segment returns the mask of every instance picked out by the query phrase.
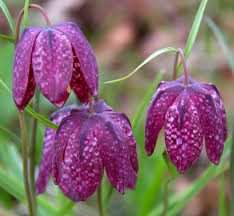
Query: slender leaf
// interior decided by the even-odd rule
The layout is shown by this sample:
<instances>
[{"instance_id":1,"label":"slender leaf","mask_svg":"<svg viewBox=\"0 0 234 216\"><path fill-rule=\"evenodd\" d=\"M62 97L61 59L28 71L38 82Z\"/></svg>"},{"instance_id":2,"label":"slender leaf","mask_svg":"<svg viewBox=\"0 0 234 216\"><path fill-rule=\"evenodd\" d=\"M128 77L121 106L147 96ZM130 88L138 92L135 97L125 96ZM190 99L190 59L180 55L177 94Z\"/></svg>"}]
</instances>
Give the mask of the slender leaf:
<instances>
[{"instance_id":1,"label":"slender leaf","mask_svg":"<svg viewBox=\"0 0 234 216\"><path fill-rule=\"evenodd\" d=\"M166 53L177 52L177 49L172 47L167 47L165 48L164 48L157 50L150 55L140 64L131 72L125 76L122 77L117 79L104 82L104 84L110 84L118 82L123 81L129 78L135 74L137 72L144 66L151 61L155 59L159 56Z\"/></svg>"},{"instance_id":2,"label":"slender leaf","mask_svg":"<svg viewBox=\"0 0 234 216\"><path fill-rule=\"evenodd\" d=\"M184 51L185 56L188 57L190 54L197 37L200 27L202 19L203 18L205 9L208 2L208 0L202 0L200 4L196 14L194 20L193 24L187 39Z\"/></svg>"},{"instance_id":3,"label":"slender leaf","mask_svg":"<svg viewBox=\"0 0 234 216\"><path fill-rule=\"evenodd\" d=\"M0 126L0 132L4 134L5 136L6 134L6 137L12 140L12 142L16 143L17 144L21 142L20 138L11 131L3 126Z\"/></svg>"},{"instance_id":4,"label":"slender leaf","mask_svg":"<svg viewBox=\"0 0 234 216\"><path fill-rule=\"evenodd\" d=\"M59 127L56 125L48 119L41 114L36 112L29 106L24 109L33 117L37 119L40 122L46 126L52 128L56 129ZM10 89L2 79L0 77L0 85L5 89L7 93L11 95L11 91Z\"/></svg>"},{"instance_id":5,"label":"slender leaf","mask_svg":"<svg viewBox=\"0 0 234 216\"><path fill-rule=\"evenodd\" d=\"M15 38L13 36L3 35L5 34L0 34L0 39L5 40L11 43L15 43Z\"/></svg>"},{"instance_id":6,"label":"slender leaf","mask_svg":"<svg viewBox=\"0 0 234 216\"><path fill-rule=\"evenodd\" d=\"M25 200L25 196L24 189L22 182L17 179L19 178L17 178L5 171L0 167L0 187L4 190L6 191L13 196L18 200L22 202L26 201ZM38 199L39 209L39 213L42 211L43 212L47 212L47 216L48 215L56 215L56 207L53 207L47 200L42 197L39 197ZM41 215L46 215L46 214L38 214Z\"/></svg>"},{"instance_id":7,"label":"slender leaf","mask_svg":"<svg viewBox=\"0 0 234 216\"><path fill-rule=\"evenodd\" d=\"M25 1L24 5L24 9L23 24L25 28L28 24L29 10L29 8L30 0L25 0L24 3Z\"/></svg>"},{"instance_id":8,"label":"slender leaf","mask_svg":"<svg viewBox=\"0 0 234 216\"><path fill-rule=\"evenodd\" d=\"M227 59L229 65L232 70L233 74L234 72L234 56L231 50L227 44L227 42L226 38L224 34L220 29L213 21L213 20L208 17L207 16L205 20L209 27L211 29L215 36L220 46L223 51L224 54Z\"/></svg>"},{"instance_id":9,"label":"slender leaf","mask_svg":"<svg viewBox=\"0 0 234 216\"><path fill-rule=\"evenodd\" d=\"M138 128L140 127L141 123L142 120L144 115L143 114L146 110L146 109L149 104L153 94L155 91L156 87L159 83L161 80L163 75L160 71L156 76L154 81L151 83L146 92L146 93L143 98L142 101L138 107L136 112L134 116L132 121L133 129L134 132L137 132Z\"/></svg>"},{"instance_id":10,"label":"slender leaf","mask_svg":"<svg viewBox=\"0 0 234 216\"><path fill-rule=\"evenodd\" d=\"M0 7L2 10L7 20L13 35L14 35L14 22L12 17L4 1L2 0L0 0Z\"/></svg>"},{"instance_id":11,"label":"slender leaf","mask_svg":"<svg viewBox=\"0 0 234 216\"><path fill-rule=\"evenodd\" d=\"M35 112L29 105L26 109L27 112L36 119L40 122L44 124L46 126L51 128L56 129L59 127L56 125L48 119L41 114L36 112Z\"/></svg>"}]
</instances>

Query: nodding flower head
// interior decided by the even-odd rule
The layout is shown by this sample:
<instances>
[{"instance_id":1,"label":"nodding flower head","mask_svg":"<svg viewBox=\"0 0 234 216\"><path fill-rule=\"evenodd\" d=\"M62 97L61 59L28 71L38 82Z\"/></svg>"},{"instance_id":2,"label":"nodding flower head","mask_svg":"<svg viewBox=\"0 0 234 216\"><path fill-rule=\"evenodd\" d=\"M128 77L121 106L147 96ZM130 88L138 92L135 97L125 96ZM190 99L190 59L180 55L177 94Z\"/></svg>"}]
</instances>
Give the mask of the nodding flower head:
<instances>
[{"instance_id":1,"label":"nodding flower head","mask_svg":"<svg viewBox=\"0 0 234 216\"><path fill-rule=\"evenodd\" d=\"M16 46L13 70L13 95L15 103L20 110L23 110L33 96L37 85L42 93L49 101L57 106L62 106L68 97L71 89L75 92L79 100L84 103L88 102L91 96L96 96L98 87L98 72L96 60L90 45L77 25L69 22L57 25L48 28L41 28L31 27L26 29L22 34Z\"/></svg>"},{"instance_id":2,"label":"nodding flower head","mask_svg":"<svg viewBox=\"0 0 234 216\"><path fill-rule=\"evenodd\" d=\"M54 177L55 182L68 197L75 201L85 200L92 195L100 184L103 174L104 168L111 184L122 194L126 188L134 188L136 183L138 167L136 148L136 143L132 133L131 125L127 117L122 113L115 112L102 101L97 101L90 107L85 106L77 108L64 108L52 115L53 122L60 125L57 132L52 129L46 129L44 140L43 156L41 161L38 179L36 184L37 192L40 193L44 192L50 175Z\"/></svg>"},{"instance_id":3,"label":"nodding flower head","mask_svg":"<svg viewBox=\"0 0 234 216\"><path fill-rule=\"evenodd\" d=\"M145 128L145 146L146 152L150 155L153 153L159 132L164 126L166 148L168 155L172 162L177 168L179 172L184 172L194 164L198 159L202 149L203 139L204 137L207 155L210 161L215 164L219 163L221 155L223 151L224 143L227 137L226 116L223 103L220 95L216 87L212 84L200 83L189 78L188 84L184 85L184 76L174 81L170 81L166 82L162 81L159 85L150 105L148 110Z\"/></svg>"}]
</instances>

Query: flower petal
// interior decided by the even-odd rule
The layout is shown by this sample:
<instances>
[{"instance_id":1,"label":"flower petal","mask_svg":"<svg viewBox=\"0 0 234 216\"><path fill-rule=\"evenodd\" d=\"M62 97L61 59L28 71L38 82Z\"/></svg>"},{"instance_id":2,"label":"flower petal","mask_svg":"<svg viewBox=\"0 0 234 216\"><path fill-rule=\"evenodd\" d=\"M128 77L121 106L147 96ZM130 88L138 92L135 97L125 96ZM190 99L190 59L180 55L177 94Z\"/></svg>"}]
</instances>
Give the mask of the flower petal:
<instances>
[{"instance_id":1,"label":"flower petal","mask_svg":"<svg viewBox=\"0 0 234 216\"><path fill-rule=\"evenodd\" d=\"M44 137L43 152L41 162L39 168L39 173L36 182L36 187L37 193L43 193L45 190L49 180L49 178L52 172L52 164L54 156L55 150L55 138L56 132L54 129L50 128L46 128ZM73 106L69 106L69 107L64 108L52 114L52 115L51 119L54 124L59 125L65 117L67 117L71 112L74 108Z\"/></svg>"},{"instance_id":2,"label":"flower petal","mask_svg":"<svg viewBox=\"0 0 234 216\"><path fill-rule=\"evenodd\" d=\"M111 183L120 193L124 193L126 187L129 188L134 188L136 183L136 179L137 177L136 172L133 168L130 157L128 145L124 143L126 137L122 137L122 131L116 123L116 125L111 121L105 121L105 129L103 139L100 141L101 145L101 155L106 172L109 179Z\"/></svg>"},{"instance_id":3,"label":"flower petal","mask_svg":"<svg viewBox=\"0 0 234 216\"><path fill-rule=\"evenodd\" d=\"M133 135L132 130L131 124L128 118L125 114L121 113L111 112L107 112L106 115L112 119L114 125L115 123L116 127L118 126L122 133L121 137L122 136L124 140L123 144L127 143L129 150L130 158L133 168L137 173L138 169L138 163L136 145L136 141Z\"/></svg>"},{"instance_id":4,"label":"flower petal","mask_svg":"<svg viewBox=\"0 0 234 216\"><path fill-rule=\"evenodd\" d=\"M168 154L170 158L173 163L177 168L179 172L183 172L193 165L194 162L198 159L201 152L202 146L202 141L203 139L201 127L199 120L199 116L198 112L196 108L185 92L183 92L176 100L173 104L168 110L166 115L165 130L165 140Z\"/></svg>"},{"instance_id":5,"label":"flower petal","mask_svg":"<svg viewBox=\"0 0 234 216\"><path fill-rule=\"evenodd\" d=\"M147 112L146 122L145 129L145 149L148 155L150 155L153 153L156 143L158 135L160 131L164 124L165 119L165 115L169 107L175 100L184 88L183 85L177 82L172 82L172 84L169 83L171 82L161 82L156 92L153 97L150 105Z\"/></svg>"},{"instance_id":6,"label":"flower petal","mask_svg":"<svg viewBox=\"0 0 234 216\"><path fill-rule=\"evenodd\" d=\"M19 42L17 43L15 52L13 70L13 97L17 107L21 110L23 110L30 100L34 94L35 90L35 83L32 71L31 63L32 53L34 45L34 43L37 37L41 30L40 28L27 28L29 29L25 29L25 30L20 38Z\"/></svg>"},{"instance_id":7,"label":"flower petal","mask_svg":"<svg viewBox=\"0 0 234 216\"><path fill-rule=\"evenodd\" d=\"M58 183L63 193L75 201L85 200L94 193L99 184L100 184L103 171L103 166L98 147L98 138L102 129L101 125L95 120L91 118L82 123L84 115L77 114L69 117L62 126L58 135L57 146L64 145L61 141L64 142L64 133L68 132L69 136L65 139L67 143L64 149L63 155L63 159L59 158L60 168L60 178ZM75 120L76 127L71 131L70 127Z\"/></svg>"},{"instance_id":8,"label":"flower petal","mask_svg":"<svg viewBox=\"0 0 234 216\"><path fill-rule=\"evenodd\" d=\"M61 24L54 27L66 34L72 44L72 46L75 52L75 58L76 56L78 61L75 68L76 76L75 74L73 78L81 77L77 80L81 81L75 85L73 85L74 90L80 90L75 92L79 95L83 94L78 86L79 85L80 85L84 86L85 84L81 85L84 79L86 83L89 90L90 88L90 93L92 96L96 96L98 92L98 69L96 59L92 49L89 43L79 28L75 23L69 22L68 22Z\"/></svg>"},{"instance_id":9,"label":"flower petal","mask_svg":"<svg viewBox=\"0 0 234 216\"><path fill-rule=\"evenodd\" d=\"M73 59L72 47L66 35L56 30L48 29L41 32L38 37L35 44L35 48L33 53L32 62L33 70L36 82L43 94L49 101L58 106L62 106L65 102L69 95L69 85L72 77Z\"/></svg>"},{"instance_id":10,"label":"flower petal","mask_svg":"<svg viewBox=\"0 0 234 216\"><path fill-rule=\"evenodd\" d=\"M226 113L222 99L220 94L218 90L215 85L211 84L203 84L202 86L209 91L214 101L216 108L217 114L222 117L220 117L222 120L222 125L220 125L222 128L223 132L224 142L227 138L228 133L227 126L227 120Z\"/></svg>"},{"instance_id":11,"label":"flower petal","mask_svg":"<svg viewBox=\"0 0 234 216\"><path fill-rule=\"evenodd\" d=\"M71 115L70 115L65 118L64 118L59 127L57 130L55 138L55 156L53 162L52 173L56 184L60 184L59 183L61 179L61 173L60 164L63 162L64 158L65 151L67 147L70 136L73 131L77 128L81 128L81 126L86 119L87 119L87 115L83 112L75 112L71 111Z\"/></svg>"},{"instance_id":12,"label":"flower petal","mask_svg":"<svg viewBox=\"0 0 234 216\"><path fill-rule=\"evenodd\" d=\"M223 122L222 117L217 109L217 104L212 97L210 92L203 88L199 85L195 85L191 87L190 94L193 101L198 111L200 116L200 120L204 136L205 136L206 149L209 160L215 164L218 164L223 151L225 136L225 130L223 126Z\"/></svg>"}]
</instances>

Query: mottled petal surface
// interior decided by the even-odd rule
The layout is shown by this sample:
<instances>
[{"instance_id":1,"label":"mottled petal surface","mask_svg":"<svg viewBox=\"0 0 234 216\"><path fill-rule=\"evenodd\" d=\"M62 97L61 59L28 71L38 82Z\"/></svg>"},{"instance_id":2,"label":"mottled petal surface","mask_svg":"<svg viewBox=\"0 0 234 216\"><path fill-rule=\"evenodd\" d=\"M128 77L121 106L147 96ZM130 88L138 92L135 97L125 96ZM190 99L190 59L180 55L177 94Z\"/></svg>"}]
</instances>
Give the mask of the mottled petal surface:
<instances>
[{"instance_id":1,"label":"mottled petal surface","mask_svg":"<svg viewBox=\"0 0 234 216\"><path fill-rule=\"evenodd\" d=\"M197 110L192 101L188 97L187 93L183 92L176 100L173 104L168 110L166 115L165 130L165 140L168 154L172 162L177 168L178 171L182 173L192 166L194 162L198 159L202 148L202 141L203 139L201 127L199 119L199 115Z\"/></svg>"},{"instance_id":2,"label":"mottled petal surface","mask_svg":"<svg viewBox=\"0 0 234 216\"><path fill-rule=\"evenodd\" d=\"M43 193L45 190L49 180L49 178L52 173L52 164L54 156L55 150L55 140L56 132L54 129L50 128L46 128L44 137L43 152L41 162L40 164L38 177L36 181L36 187L37 193ZM74 107L70 106L72 107L67 107L58 111L53 114L51 119L54 124L59 125L62 121L63 119L69 115L71 111Z\"/></svg>"},{"instance_id":3,"label":"mottled petal surface","mask_svg":"<svg viewBox=\"0 0 234 216\"><path fill-rule=\"evenodd\" d=\"M227 119L225 110L221 95L220 94L217 88L212 84L203 84L202 87L203 87L209 91L214 101L216 108L217 113L220 117L221 116L222 121L222 125L219 125L223 128L223 132L224 142L227 138L228 133L227 128Z\"/></svg>"},{"instance_id":4,"label":"mottled petal surface","mask_svg":"<svg viewBox=\"0 0 234 216\"><path fill-rule=\"evenodd\" d=\"M78 84L79 86L84 79L90 92L92 96L93 96L97 95L98 87L98 69L96 59L92 49L89 43L79 28L76 24L71 22L68 22L55 26L55 28L61 31L67 35L72 44L72 46L75 52L75 57L77 57L76 64L74 70L76 70L76 72L74 76L74 79L78 77L80 82L77 83L77 87L73 85L74 90L79 89ZM78 95L79 98L79 91L75 91Z\"/></svg>"},{"instance_id":5,"label":"mottled petal surface","mask_svg":"<svg viewBox=\"0 0 234 216\"><path fill-rule=\"evenodd\" d=\"M35 83L32 71L31 63L32 53L34 47L34 43L37 37L41 30L40 28L28 28L23 32L21 37L16 46L13 69L13 94L14 100L17 106L20 110L23 110L30 100L34 94L35 90Z\"/></svg>"},{"instance_id":6,"label":"mottled petal surface","mask_svg":"<svg viewBox=\"0 0 234 216\"><path fill-rule=\"evenodd\" d=\"M122 139L122 132L118 125L114 125L111 121L105 121L105 130L103 138L100 142L101 144L101 154L104 166L106 170L107 175L111 183L120 193L124 193L126 188L134 188L136 183L136 172L132 165L130 156L129 151L129 146L124 143L125 139L124 136Z\"/></svg>"},{"instance_id":7,"label":"mottled petal surface","mask_svg":"<svg viewBox=\"0 0 234 216\"><path fill-rule=\"evenodd\" d=\"M33 66L33 70L36 82L43 94L49 101L58 106L62 106L65 102L69 95L69 85L72 77L73 59L72 47L66 35L59 31L55 30L49 28L41 32L38 37L36 41L32 59Z\"/></svg>"},{"instance_id":8,"label":"mottled petal surface","mask_svg":"<svg viewBox=\"0 0 234 216\"><path fill-rule=\"evenodd\" d=\"M105 115L112 119L114 125L118 126L122 133L122 139L124 139L123 144L127 144L128 146L130 157L131 162L133 167L136 173L138 170L138 163L136 145L136 141L134 137L132 132L132 128L130 122L128 118L125 114L121 113L111 112L107 112L109 113L105 113Z\"/></svg>"},{"instance_id":9,"label":"mottled petal surface","mask_svg":"<svg viewBox=\"0 0 234 216\"><path fill-rule=\"evenodd\" d=\"M173 82L170 85L168 81L164 83L160 84L153 98L148 110L146 119L145 132L145 149L148 155L150 155L153 153L156 143L158 135L160 131L164 124L165 119L165 115L167 111L170 106L181 92L184 88L180 83Z\"/></svg>"},{"instance_id":10,"label":"mottled petal surface","mask_svg":"<svg viewBox=\"0 0 234 216\"><path fill-rule=\"evenodd\" d=\"M224 142L224 129L222 121L222 117L219 112L219 111L216 110L216 103L210 93L205 89L203 89L199 86L196 85L191 87L190 92L190 96L199 113L200 117L201 126L205 137L206 149L209 160L215 164L218 164L222 153L223 152Z\"/></svg>"},{"instance_id":11,"label":"mottled petal surface","mask_svg":"<svg viewBox=\"0 0 234 216\"><path fill-rule=\"evenodd\" d=\"M103 129L101 124L97 121L91 117L91 118L80 124L78 121L82 121L83 117L79 114L77 114L76 121L76 126L72 131L70 130L72 123L70 121L74 119L74 117L66 120L61 129L59 133L57 145L61 145L61 139L64 140L65 128L69 128L67 132L69 133L68 138L66 138L67 142L65 148L63 148L63 158L58 158L60 165L60 178L58 184L64 193L73 200L76 201L85 200L94 193L96 189L100 183L103 171L103 167L98 146L98 142L100 134Z\"/></svg>"},{"instance_id":12,"label":"mottled petal surface","mask_svg":"<svg viewBox=\"0 0 234 216\"><path fill-rule=\"evenodd\" d=\"M80 64L78 59L77 56L76 57L74 53L73 62L73 72L71 81L70 85L72 90L73 89L78 98L80 102L84 103L88 103L89 102L92 95L92 93L84 77L84 75L81 71L80 68Z\"/></svg>"}]
</instances>

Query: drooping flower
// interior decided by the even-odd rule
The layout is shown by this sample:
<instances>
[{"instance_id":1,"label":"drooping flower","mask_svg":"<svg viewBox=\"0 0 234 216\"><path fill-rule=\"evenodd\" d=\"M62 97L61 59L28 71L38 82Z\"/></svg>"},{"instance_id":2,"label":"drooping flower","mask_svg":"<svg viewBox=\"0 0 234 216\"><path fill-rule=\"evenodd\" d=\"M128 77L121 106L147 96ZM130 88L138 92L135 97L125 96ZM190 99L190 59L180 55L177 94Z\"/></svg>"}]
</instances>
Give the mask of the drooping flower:
<instances>
[{"instance_id":1,"label":"drooping flower","mask_svg":"<svg viewBox=\"0 0 234 216\"><path fill-rule=\"evenodd\" d=\"M203 140L205 140L205 145L208 158L213 163L217 165L219 162L223 151L224 143L227 137L226 115L223 103L220 95L216 87L211 84L201 83L189 78L188 84L184 85L184 76L174 81L163 81L160 83L148 109L145 130L145 148L148 155L153 153L160 130L164 127L166 148L169 158L176 167L179 172L184 172L194 164L198 159L202 149Z\"/></svg>"},{"instance_id":2,"label":"drooping flower","mask_svg":"<svg viewBox=\"0 0 234 216\"><path fill-rule=\"evenodd\" d=\"M111 183L120 193L124 193L126 188L134 188L136 182L138 167L136 148L136 143L132 133L131 125L127 117L122 113L115 112L103 101L99 100L94 103L92 107L84 106L77 108L66 108L59 111L52 116L52 121L60 125L56 133L53 129L47 129L44 138L44 148L38 178L36 184L37 192L42 193L45 191L48 181L50 175L52 175L56 184L58 185L65 195L75 201L85 200L95 192L101 181L104 169Z\"/></svg>"},{"instance_id":3,"label":"drooping flower","mask_svg":"<svg viewBox=\"0 0 234 216\"><path fill-rule=\"evenodd\" d=\"M26 29L22 34L16 46L13 70L13 95L15 103L20 110L23 110L33 96L35 91L36 86L40 89L42 93L49 101L57 106L62 106L68 98L71 89L74 91L80 101L84 103L88 102L91 96L97 95L98 83L98 71L95 57L89 43L77 25L68 21L67 23L56 25L49 28L41 28L31 27Z\"/></svg>"}]
</instances>

